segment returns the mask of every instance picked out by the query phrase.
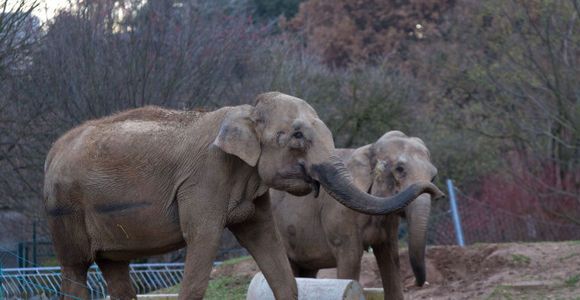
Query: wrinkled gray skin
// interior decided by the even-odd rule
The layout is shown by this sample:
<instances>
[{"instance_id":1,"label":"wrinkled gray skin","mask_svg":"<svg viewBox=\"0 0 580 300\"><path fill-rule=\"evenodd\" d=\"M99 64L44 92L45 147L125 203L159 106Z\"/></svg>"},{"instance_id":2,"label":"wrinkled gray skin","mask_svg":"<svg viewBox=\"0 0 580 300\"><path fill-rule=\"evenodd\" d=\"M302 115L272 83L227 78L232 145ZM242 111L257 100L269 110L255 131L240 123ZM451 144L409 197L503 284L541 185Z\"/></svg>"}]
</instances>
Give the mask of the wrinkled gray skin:
<instances>
[{"instance_id":1,"label":"wrinkled gray skin","mask_svg":"<svg viewBox=\"0 0 580 300\"><path fill-rule=\"evenodd\" d=\"M109 117L87 122L63 135L53 146L47 157L45 165L44 202L57 256L62 267L63 278L61 291L71 297L88 299L87 290L80 283L86 282L87 269L95 261L102 271L113 299L135 299L135 292L129 279L128 264L130 260L187 247L185 269L179 299L202 299L204 294L223 229L228 227L254 257L278 299L297 299L297 287L271 214L268 188L272 187L297 195L306 195L321 185L345 205L366 213L387 213L405 206L419 194L427 191L437 197L442 193L428 181L415 185L390 199L372 197L356 189L349 180L342 162L333 156L334 146L331 133L312 108L302 100L276 92L259 95L255 106L244 105L224 108L209 113L177 111L148 107L126 111Z\"/></svg>"},{"instance_id":2,"label":"wrinkled gray skin","mask_svg":"<svg viewBox=\"0 0 580 300\"><path fill-rule=\"evenodd\" d=\"M271 195L274 217L283 239L295 276L300 277L315 277L319 269L337 267L338 278L358 280L363 250L371 246L377 260L385 292L385 299L403 299L399 268L397 232L400 215L405 216L409 224L409 254L417 285L423 285L425 281L425 264L424 260L427 224L430 212L431 198L429 194L422 194L408 206L398 214L383 216L371 216L356 212L332 200L331 196L324 192L316 199L313 194L303 197L298 197L271 189ZM353 177L357 187L374 195L382 197L395 194L418 182L432 181L438 170L431 164L429 152L424 143L418 138L408 137L400 131L392 131L387 133L374 143L357 149L336 149L336 153L342 158Z\"/></svg>"}]
</instances>

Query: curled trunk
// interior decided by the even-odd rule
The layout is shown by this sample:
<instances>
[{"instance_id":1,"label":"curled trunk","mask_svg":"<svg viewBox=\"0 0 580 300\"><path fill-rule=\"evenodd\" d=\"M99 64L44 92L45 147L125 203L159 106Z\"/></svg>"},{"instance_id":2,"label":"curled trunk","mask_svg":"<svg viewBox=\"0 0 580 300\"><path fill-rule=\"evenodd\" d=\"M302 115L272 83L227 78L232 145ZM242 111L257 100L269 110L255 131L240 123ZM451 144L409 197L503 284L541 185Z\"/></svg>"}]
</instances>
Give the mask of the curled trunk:
<instances>
[{"instance_id":1,"label":"curled trunk","mask_svg":"<svg viewBox=\"0 0 580 300\"><path fill-rule=\"evenodd\" d=\"M332 197L342 204L354 210L365 214L374 215L386 215L401 210L421 194L426 193L431 194L435 199L444 195L434 184L427 182L416 183L411 185L403 191L396 195L384 198L371 195L359 190L353 183L350 174L340 159L333 156L326 162L312 166L312 175L324 188Z\"/></svg>"},{"instance_id":2,"label":"curled trunk","mask_svg":"<svg viewBox=\"0 0 580 300\"><path fill-rule=\"evenodd\" d=\"M409 231L409 247L408 249L411 266L416 279L416 285L422 287L426 280L425 251L426 247L427 229L431 206L431 199L429 195L423 194L405 208L405 215L408 223Z\"/></svg>"}]
</instances>

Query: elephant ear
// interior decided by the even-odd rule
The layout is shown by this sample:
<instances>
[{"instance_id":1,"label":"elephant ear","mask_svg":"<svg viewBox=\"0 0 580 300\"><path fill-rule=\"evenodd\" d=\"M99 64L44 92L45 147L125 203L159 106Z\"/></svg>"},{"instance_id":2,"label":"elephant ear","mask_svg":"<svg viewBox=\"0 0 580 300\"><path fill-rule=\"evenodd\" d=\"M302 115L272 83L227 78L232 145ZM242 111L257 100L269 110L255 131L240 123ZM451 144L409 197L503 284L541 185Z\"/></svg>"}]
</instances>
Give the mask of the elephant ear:
<instances>
[{"instance_id":1,"label":"elephant ear","mask_svg":"<svg viewBox=\"0 0 580 300\"><path fill-rule=\"evenodd\" d=\"M222 123L218 134L213 144L225 152L232 155L236 156L252 167L256 166L261 153L261 146L254 128L254 122L251 117L253 107L245 105L228 112Z\"/></svg>"},{"instance_id":2,"label":"elephant ear","mask_svg":"<svg viewBox=\"0 0 580 300\"><path fill-rule=\"evenodd\" d=\"M351 158L348 162L348 168L352 175L354 180L355 185L360 189L364 191L369 192L372 186L373 178L371 164L372 150L371 145L367 145L356 149L352 154Z\"/></svg>"}]
</instances>

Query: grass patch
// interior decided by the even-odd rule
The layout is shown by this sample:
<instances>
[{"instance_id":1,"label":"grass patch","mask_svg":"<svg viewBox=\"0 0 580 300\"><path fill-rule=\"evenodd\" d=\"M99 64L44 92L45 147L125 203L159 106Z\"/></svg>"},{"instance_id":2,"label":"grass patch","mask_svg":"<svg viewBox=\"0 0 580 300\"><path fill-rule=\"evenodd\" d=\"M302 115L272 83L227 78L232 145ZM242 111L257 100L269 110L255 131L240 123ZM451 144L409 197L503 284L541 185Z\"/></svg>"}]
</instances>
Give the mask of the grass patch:
<instances>
[{"instance_id":1,"label":"grass patch","mask_svg":"<svg viewBox=\"0 0 580 300\"><path fill-rule=\"evenodd\" d=\"M221 263L221 265L229 265L236 264L243 261L250 259L251 259L251 256L240 256L242 257L238 257L226 260Z\"/></svg>"},{"instance_id":2,"label":"grass patch","mask_svg":"<svg viewBox=\"0 0 580 300\"><path fill-rule=\"evenodd\" d=\"M568 287L575 287L580 281L580 274L576 274L576 275L571 276L566 279L565 281L565 285Z\"/></svg>"},{"instance_id":3,"label":"grass patch","mask_svg":"<svg viewBox=\"0 0 580 300\"><path fill-rule=\"evenodd\" d=\"M233 300L241 300L246 299L246 294L248 291L248 287L252 279L244 276L223 276L210 280L205 293L204 300L220 300L224 299ZM168 288L155 291L153 294L178 294L181 287L181 283Z\"/></svg>"},{"instance_id":4,"label":"grass patch","mask_svg":"<svg viewBox=\"0 0 580 300\"><path fill-rule=\"evenodd\" d=\"M220 300L224 299L233 300L242 300L246 298L247 291L251 278L243 276L226 276L224 277L220 277L210 281L208 288L205 295L204 299L211 300Z\"/></svg>"},{"instance_id":5,"label":"grass patch","mask_svg":"<svg viewBox=\"0 0 580 300\"><path fill-rule=\"evenodd\" d=\"M245 299L248 287L252 277L244 276L238 276L234 275L232 276L222 276L214 278L210 280L203 300L220 300L224 299L231 300ZM175 294L179 293L181 285L180 284L153 292L153 294ZM230 259L222 262L221 266L233 265L252 258L250 256L243 256Z\"/></svg>"},{"instance_id":6,"label":"grass patch","mask_svg":"<svg viewBox=\"0 0 580 300\"><path fill-rule=\"evenodd\" d=\"M564 262L563 261L580 255L580 253L574 253L570 254L564 257L560 257L559 260L560 262Z\"/></svg>"},{"instance_id":7,"label":"grass patch","mask_svg":"<svg viewBox=\"0 0 580 300\"><path fill-rule=\"evenodd\" d=\"M511 288L508 286L502 285L498 285L493 291L486 299L490 300L493 299L506 299L510 300L514 298L511 292Z\"/></svg>"},{"instance_id":8,"label":"grass patch","mask_svg":"<svg viewBox=\"0 0 580 300\"><path fill-rule=\"evenodd\" d=\"M225 299L230 300L245 300L247 291L251 278L244 276L223 276L210 280L203 300L221 300ZM179 293L181 285L179 284L172 287L155 291L153 294L175 294Z\"/></svg>"},{"instance_id":9,"label":"grass patch","mask_svg":"<svg viewBox=\"0 0 580 300\"><path fill-rule=\"evenodd\" d=\"M515 264L520 265L528 265L531 261L531 259L527 256L520 254L513 254L512 256L512 260Z\"/></svg>"},{"instance_id":10,"label":"grass patch","mask_svg":"<svg viewBox=\"0 0 580 300\"><path fill-rule=\"evenodd\" d=\"M40 264L41 267L46 267L59 266L59 265L58 261L56 257L49 257L51 258L44 259Z\"/></svg>"},{"instance_id":11,"label":"grass patch","mask_svg":"<svg viewBox=\"0 0 580 300\"><path fill-rule=\"evenodd\" d=\"M181 286L181 284L177 284L177 285L167 288L154 291L152 294L178 294Z\"/></svg>"}]
</instances>

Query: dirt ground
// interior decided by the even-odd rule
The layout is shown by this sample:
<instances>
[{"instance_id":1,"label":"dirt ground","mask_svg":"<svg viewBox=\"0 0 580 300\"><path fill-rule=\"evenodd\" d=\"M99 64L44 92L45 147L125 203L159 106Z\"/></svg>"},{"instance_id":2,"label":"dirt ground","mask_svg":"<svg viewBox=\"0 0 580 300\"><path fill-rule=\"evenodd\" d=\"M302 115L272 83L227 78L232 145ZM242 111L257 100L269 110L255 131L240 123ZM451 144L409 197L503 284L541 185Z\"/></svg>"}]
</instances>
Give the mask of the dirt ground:
<instances>
[{"instance_id":1,"label":"dirt ground","mask_svg":"<svg viewBox=\"0 0 580 300\"><path fill-rule=\"evenodd\" d=\"M402 250L400 255L403 281L406 288L405 295L407 299L580 299L580 240L569 242L518 243L498 244L477 244L462 248L455 246L439 246L429 247L427 254L427 280L430 284L421 288L413 286L414 279L411 272L406 251ZM218 267L212 273L213 278L224 276L251 276L259 271L253 260L248 259ZM366 287L381 287L379 272L372 254L366 252L363 261L360 283ZM319 271L320 278L332 278L337 273L333 268Z\"/></svg>"}]
</instances>

